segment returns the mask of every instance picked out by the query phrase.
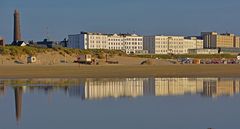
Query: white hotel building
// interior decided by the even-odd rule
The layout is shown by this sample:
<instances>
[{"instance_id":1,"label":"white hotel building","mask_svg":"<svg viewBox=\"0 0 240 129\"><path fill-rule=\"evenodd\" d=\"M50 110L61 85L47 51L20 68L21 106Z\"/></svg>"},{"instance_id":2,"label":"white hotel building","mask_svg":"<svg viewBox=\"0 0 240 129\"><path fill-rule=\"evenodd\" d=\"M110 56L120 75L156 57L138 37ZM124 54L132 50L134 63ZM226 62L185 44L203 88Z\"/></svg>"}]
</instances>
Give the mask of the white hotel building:
<instances>
[{"instance_id":1,"label":"white hotel building","mask_svg":"<svg viewBox=\"0 0 240 129\"><path fill-rule=\"evenodd\" d=\"M130 53L138 53L139 51L143 51L143 36L141 36L134 34L108 34L94 33L82 32L79 34L71 35L67 36L69 37L69 42L68 47L72 48L87 49L103 49L116 50L120 50L124 51L129 54Z\"/></svg>"},{"instance_id":2,"label":"white hotel building","mask_svg":"<svg viewBox=\"0 0 240 129\"><path fill-rule=\"evenodd\" d=\"M197 37L192 37L186 38L182 36L145 36L144 39L144 48L142 49L148 50L150 54L188 54L188 50L191 49L199 49L203 48L203 40L199 39L195 38Z\"/></svg>"}]
</instances>

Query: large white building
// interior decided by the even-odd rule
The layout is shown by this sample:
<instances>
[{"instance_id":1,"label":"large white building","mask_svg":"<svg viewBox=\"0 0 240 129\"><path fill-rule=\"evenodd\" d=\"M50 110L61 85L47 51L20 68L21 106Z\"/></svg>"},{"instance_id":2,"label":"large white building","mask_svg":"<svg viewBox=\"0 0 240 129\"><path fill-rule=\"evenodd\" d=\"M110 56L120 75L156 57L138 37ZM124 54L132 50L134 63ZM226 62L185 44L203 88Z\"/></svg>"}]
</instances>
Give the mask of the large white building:
<instances>
[{"instance_id":1,"label":"large white building","mask_svg":"<svg viewBox=\"0 0 240 129\"><path fill-rule=\"evenodd\" d=\"M91 33L81 32L80 34L70 35L68 36L69 40L68 43L68 47L72 48L87 49L107 49L108 47L108 36L106 35L104 35L100 33Z\"/></svg>"},{"instance_id":2,"label":"large white building","mask_svg":"<svg viewBox=\"0 0 240 129\"><path fill-rule=\"evenodd\" d=\"M144 36L144 48L142 49L145 49L149 51L149 53L154 54L186 54L188 53L188 49L192 49L203 48L203 40L198 39L194 37L184 38L186 37L180 36Z\"/></svg>"},{"instance_id":3,"label":"large white building","mask_svg":"<svg viewBox=\"0 0 240 129\"><path fill-rule=\"evenodd\" d=\"M143 49L143 36L141 36L134 34L108 34L94 33L82 32L79 34L71 35L67 36L69 37L68 47L72 48L87 49L102 49L117 50L121 50L126 52L127 53L135 53L138 51L142 51Z\"/></svg>"}]
</instances>

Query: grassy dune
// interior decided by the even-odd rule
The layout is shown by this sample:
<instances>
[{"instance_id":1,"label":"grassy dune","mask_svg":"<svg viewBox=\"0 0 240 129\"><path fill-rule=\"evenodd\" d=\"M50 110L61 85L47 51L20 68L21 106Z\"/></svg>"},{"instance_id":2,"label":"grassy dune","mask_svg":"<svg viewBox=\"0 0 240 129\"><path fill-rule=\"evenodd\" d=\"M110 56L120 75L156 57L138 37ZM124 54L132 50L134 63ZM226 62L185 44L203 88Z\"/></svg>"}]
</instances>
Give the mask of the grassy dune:
<instances>
[{"instance_id":1,"label":"grassy dune","mask_svg":"<svg viewBox=\"0 0 240 129\"><path fill-rule=\"evenodd\" d=\"M0 54L3 55L1 58L2 62L0 66L0 78L82 78L91 77L95 78L104 77L108 78L115 77L151 77L149 76L156 77L240 77L240 65L176 65L170 64L165 60L160 60L158 65L151 65L141 66L140 63L147 58L175 59L179 57L207 58L235 58L234 55L171 55L145 55L139 56L127 55L121 51L101 50L84 50L64 48L55 48L51 49L47 48L25 47L5 46L7 47L0 47ZM53 63L49 65L50 58L54 58L60 55L59 60L67 56L71 63L78 56L76 55L87 53L91 54L96 58L102 59L104 62L105 55L106 53L114 59L114 55L119 57L114 60L120 60L120 65L107 65L103 64L98 66L91 66L81 65L70 63L64 64L59 63L60 61ZM34 55L37 54L43 64L37 64L31 65L23 64L19 65L14 63L9 63L9 62L20 59L24 61L27 58L21 55ZM44 66L44 58L46 62ZM2 57L6 56L6 58L2 58Z\"/></svg>"}]
</instances>

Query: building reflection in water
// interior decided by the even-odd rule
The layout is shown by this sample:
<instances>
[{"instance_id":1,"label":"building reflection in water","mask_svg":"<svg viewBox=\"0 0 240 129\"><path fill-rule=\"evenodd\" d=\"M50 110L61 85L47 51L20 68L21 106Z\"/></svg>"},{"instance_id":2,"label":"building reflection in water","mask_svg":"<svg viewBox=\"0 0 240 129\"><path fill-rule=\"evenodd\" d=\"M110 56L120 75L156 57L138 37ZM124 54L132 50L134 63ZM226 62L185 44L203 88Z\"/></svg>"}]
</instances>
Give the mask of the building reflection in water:
<instances>
[{"instance_id":1,"label":"building reflection in water","mask_svg":"<svg viewBox=\"0 0 240 129\"><path fill-rule=\"evenodd\" d=\"M64 94L73 97L78 97L84 100L96 100L108 98L133 98L141 96L171 96L192 95L197 94L197 95L213 97L226 96L232 96L240 93L240 78L176 78L133 78L113 79L107 78L109 79L86 79L82 80L56 79L39 80L39 79L29 81L29 80L22 81L16 83L22 83L27 86L21 87L17 86L13 88L14 90L15 96L16 116L16 120L19 121L21 117L22 107L22 95L27 92L35 94L36 93L44 93L48 95L53 93L57 91L63 91ZM5 94L6 90L8 86L16 86L11 80L6 82L0 80L0 96Z\"/></svg>"},{"instance_id":2,"label":"building reflection in water","mask_svg":"<svg viewBox=\"0 0 240 129\"><path fill-rule=\"evenodd\" d=\"M22 87L16 87L14 88L15 100L15 108L16 118L17 122L19 122L21 117L22 111L22 99L23 91Z\"/></svg>"},{"instance_id":3,"label":"building reflection in water","mask_svg":"<svg viewBox=\"0 0 240 129\"><path fill-rule=\"evenodd\" d=\"M85 82L84 90L84 94L83 98L86 99L99 99L113 97L111 98L130 97L134 97L143 96L144 94L144 82L147 81L147 78L128 78L124 79L108 79L104 80L91 79L87 79Z\"/></svg>"},{"instance_id":4,"label":"building reflection in water","mask_svg":"<svg viewBox=\"0 0 240 129\"><path fill-rule=\"evenodd\" d=\"M223 79L218 78L220 79L204 80L203 83L203 90L202 95L207 96L217 97L220 96L233 96L235 94L239 94L240 90L240 80Z\"/></svg>"},{"instance_id":5,"label":"building reflection in water","mask_svg":"<svg viewBox=\"0 0 240 129\"><path fill-rule=\"evenodd\" d=\"M85 84L81 84L81 86L69 87L68 91L70 96L81 96L82 99L86 99L90 100L108 98L136 97L141 96L177 96L191 94L191 95L198 94L204 96L216 97L221 96L232 96L239 93L240 89L240 80L232 79L207 78L206 78L129 78L125 79L86 79Z\"/></svg>"},{"instance_id":6,"label":"building reflection in water","mask_svg":"<svg viewBox=\"0 0 240 129\"><path fill-rule=\"evenodd\" d=\"M203 80L207 80L206 79L198 78L155 78L155 96L175 96L189 94L194 94L201 93L203 89Z\"/></svg>"},{"instance_id":7,"label":"building reflection in water","mask_svg":"<svg viewBox=\"0 0 240 129\"><path fill-rule=\"evenodd\" d=\"M5 81L1 81L0 79L0 96L4 96L6 92L6 88L7 89L4 82Z\"/></svg>"}]
</instances>

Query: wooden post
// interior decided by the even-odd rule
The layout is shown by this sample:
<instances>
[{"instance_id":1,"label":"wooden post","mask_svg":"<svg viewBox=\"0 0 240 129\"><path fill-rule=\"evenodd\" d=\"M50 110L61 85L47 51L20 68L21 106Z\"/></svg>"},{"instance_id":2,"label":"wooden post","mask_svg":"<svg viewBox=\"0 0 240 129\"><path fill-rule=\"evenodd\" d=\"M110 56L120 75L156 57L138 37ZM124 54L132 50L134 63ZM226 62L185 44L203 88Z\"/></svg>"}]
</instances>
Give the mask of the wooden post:
<instances>
[{"instance_id":1,"label":"wooden post","mask_svg":"<svg viewBox=\"0 0 240 129\"><path fill-rule=\"evenodd\" d=\"M66 64L67 63L66 60L66 53L64 53L64 63Z\"/></svg>"},{"instance_id":2,"label":"wooden post","mask_svg":"<svg viewBox=\"0 0 240 129\"><path fill-rule=\"evenodd\" d=\"M106 54L106 62L108 62L108 54Z\"/></svg>"}]
</instances>

